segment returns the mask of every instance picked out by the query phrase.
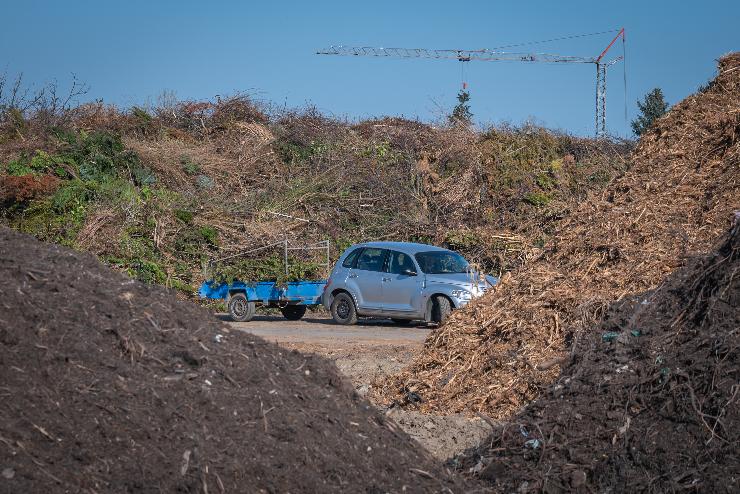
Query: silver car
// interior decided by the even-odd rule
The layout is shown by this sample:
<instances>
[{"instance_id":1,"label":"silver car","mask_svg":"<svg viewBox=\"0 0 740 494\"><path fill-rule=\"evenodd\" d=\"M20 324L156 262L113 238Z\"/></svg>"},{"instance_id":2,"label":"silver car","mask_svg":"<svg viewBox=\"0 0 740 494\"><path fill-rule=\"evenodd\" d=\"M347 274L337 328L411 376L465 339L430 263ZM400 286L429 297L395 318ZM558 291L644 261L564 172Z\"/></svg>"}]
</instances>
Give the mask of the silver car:
<instances>
[{"instance_id":1,"label":"silver car","mask_svg":"<svg viewBox=\"0 0 740 494\"><path fill-rule=\"evenodd\" d=\"M359 316L390 318L401 325L414 320L443 323L453 309L462 307L496 283L496 277L482 276L472 270L462 255L453 251L425 244L398 242L369 242L351 246L340 257L329 278L322 297L323 305L329 310L337 323L346 325L356 323Z\"/></svg>"}]
</instances>

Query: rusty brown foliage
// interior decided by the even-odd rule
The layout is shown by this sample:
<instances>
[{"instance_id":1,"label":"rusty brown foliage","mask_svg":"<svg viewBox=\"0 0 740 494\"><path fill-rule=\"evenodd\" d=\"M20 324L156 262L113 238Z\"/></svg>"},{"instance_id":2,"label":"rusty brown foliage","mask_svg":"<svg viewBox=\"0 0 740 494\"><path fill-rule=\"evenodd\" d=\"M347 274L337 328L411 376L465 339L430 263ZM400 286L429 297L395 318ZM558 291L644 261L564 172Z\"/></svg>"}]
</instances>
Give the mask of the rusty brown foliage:
<instances>
[{"instance_id":1,"label":"rusty brown foliage","mask_svg":"<svg viewBox=\"0 0 740 494\"><path fill-rule=\"evenodd\" d=\"M22 203L30 200L47 196L52 194L57 188L61 181L56 177L49 175L44 175L38 176L31 174L19 176L0 175L0 203Z\"/></svg>"}]
</instances>

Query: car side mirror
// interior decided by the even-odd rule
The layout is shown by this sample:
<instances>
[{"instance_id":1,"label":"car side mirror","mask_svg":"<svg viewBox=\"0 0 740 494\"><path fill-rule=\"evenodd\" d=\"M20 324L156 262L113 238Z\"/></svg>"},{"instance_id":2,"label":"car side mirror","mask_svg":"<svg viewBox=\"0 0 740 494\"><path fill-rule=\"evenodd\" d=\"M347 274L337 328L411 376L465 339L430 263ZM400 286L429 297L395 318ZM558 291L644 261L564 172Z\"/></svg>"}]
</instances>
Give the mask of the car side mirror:
<instances>
[{"instance_id":1,"label":"car side mirror","mask_svg":"<svg viewBox=\"0 0 740 494\"><path fill-rule=\"evenodd\" d=\"M409 276L417 276L417 272L413 270L409 269L404 269L402 272L402 274Z\"/></svg>"}]
</instances>

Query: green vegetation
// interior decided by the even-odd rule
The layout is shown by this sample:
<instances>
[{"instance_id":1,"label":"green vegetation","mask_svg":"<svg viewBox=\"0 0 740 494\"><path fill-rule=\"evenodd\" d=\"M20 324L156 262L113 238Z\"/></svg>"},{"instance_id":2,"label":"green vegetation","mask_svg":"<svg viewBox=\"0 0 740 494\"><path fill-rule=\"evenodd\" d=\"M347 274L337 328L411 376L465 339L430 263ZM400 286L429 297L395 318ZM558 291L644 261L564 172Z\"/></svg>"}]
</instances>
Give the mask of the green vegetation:
<instances>
[{"instance_id":1,"label":"green vegetation","mask_svg":"<svg viewBox=\"0 0 740 494\"><path fill-rule=\"evenodd\" d=\"M451 124L471 125L473 116L468 103L470 100L470 93L463 88L457 95L457 103L448 119Z\"/></svg>"},{"instance_id":2,"label":"green vegetation","mask_svg":"<svg viewBox=\"0 0 740 494\"><path fill-rule=\"evenodd\" d=\"M551 201L551 197L543 193L535 192L533 193L529 193L524 196L524 201L533 206L538 207L543 207L547 205Z\"/></svg>"},{"instance_id":3,"label":"green vegetation","mask_svg":"<svg viewBox=\"0 0 740 494\"><path fill-rule=\"evenodd\" d=\"M665 114L669 108L669 104L665 101L661 88L656 88L646 94L642 102L638 101L637 104L640 111L640 115L636 119L631 122L632 130L636 136L640 136L650 128L655 120Z\"/></svg>"},{"instance_id":4,"label":"green vegetation","mask_svg":"<svg viewBox=\"0 0 740 494\"><path fill-rule=\"evenodd\" d=\"M288 262L288 273L285 272L285 266L283 253L260 256L259 258L243 259L228 264L212 266L212 276L215 281L231 283L235 280L247 282L274 281L279 284L292 281L315 278L319 276L322 270L323 266L316 262L308 262L296 257L290 256Z\"/></svg>"},{"instance_id":5,"label":"green vegetation","mask_svg":"<svg viewBox=\"0 0 740 494\"><path fill-rule=\"evenodd\" d=\"M180 163L184 172L189 175L196 175L200 174L201 170L200 165L192 161L190 157L184 154L180 159Z\"/></svg>"}]
</instances>

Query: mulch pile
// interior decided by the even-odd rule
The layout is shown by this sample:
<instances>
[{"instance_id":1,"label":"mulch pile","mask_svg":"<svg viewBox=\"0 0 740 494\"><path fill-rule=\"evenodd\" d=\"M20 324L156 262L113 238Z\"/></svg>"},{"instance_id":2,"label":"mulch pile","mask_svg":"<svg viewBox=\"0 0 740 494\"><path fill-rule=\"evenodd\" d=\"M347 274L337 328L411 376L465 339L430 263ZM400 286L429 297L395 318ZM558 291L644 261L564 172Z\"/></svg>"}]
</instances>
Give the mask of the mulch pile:
<instances>
[{"instance_id":1,"label":"mulch pile","mask_svg":"<svg viewBox=\"0 0 740 494\"><path fill-rule=\"evenodd\" d=\"M653 289L690 256L707 251L718 236L726 230L732 211L740 208L740 52L721 58L717 77L703 90L673 107L642 139L634 152L630 170L610 184L601 196L591 197L560 222L557 233L540 256L504 277L497 288L462 311L454 313L448 323L428 336L424 350L404 372L378 384L378 401L405 403L424 411L483 413L495 419L507 419L542 393L560 375L560 368L575 343L602 319L609 306L633 294Z\"/></svg>"},{"instance_id":2,"label":"mulch pile","mask_svg":"<svg viewBox=\"0 0 740 494\"><path fill-rule=\"evenodd\" d=\"M513 422L497 428L486 445L458 459L458 465L494 483L501 491L531 490L539 492L738 492L740 488L740 350L740 211L735 224L713 253L698 258L666 279L657 290L631 297L613 307L598 332L583 340L555 385Z\"/></svg>"},{"instance_id":3,"label":"mulch pile","mask_svg":"<svg viewBox=\"0 0 740 494\"><path fill-rule=\"evenodd\" d=\"M141 284L106 268L91 255L40 242L0 226L0 492L402 492L459 492L464 485L435 463L410 438L370 407L339 375L334 365L320 358L289 351L244 333L231 331L204 309L178 300L162 288Z\"/></svg>"}]
</instances>

